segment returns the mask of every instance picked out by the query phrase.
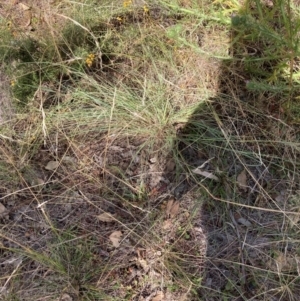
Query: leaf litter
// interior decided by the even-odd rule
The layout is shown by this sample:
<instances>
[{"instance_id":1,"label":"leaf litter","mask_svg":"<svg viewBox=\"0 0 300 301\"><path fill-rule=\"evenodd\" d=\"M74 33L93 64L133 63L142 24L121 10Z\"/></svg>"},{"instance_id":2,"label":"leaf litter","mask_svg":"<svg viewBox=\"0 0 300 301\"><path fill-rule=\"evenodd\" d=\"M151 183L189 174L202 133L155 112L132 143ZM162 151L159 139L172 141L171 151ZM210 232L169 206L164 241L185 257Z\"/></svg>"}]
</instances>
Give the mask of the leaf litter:
<instances>
[{"instance_id":1,"label":"leaf litter","mask_svg":"<svg viewBox=\"0 0 300 301\"><path fill-rule=\"evenodd\" d=\"M53 171L57 169L59 167L60 163L61 162L55 161L50 161L46 164L45 168L46 170Z\"/></svg>"},{"instance_id":2,"label":"leaf litter","mask_svg":"<svg viewBox=\"0 0 300 301\"><path fill-rule=\"evenodd\" d=\"M115 219L114 215L113 215L109 213L105 212L97 216L97 219L103 222L111 222L115 221Z\"/></svg>"},{"instance_id":3,"label":"leaf litter","mask_svg":"<svg viewBox=\"0 0 300 301\"><path fill-rule=\"evenodd\" d=\"M5 206L1 203L0 204L0 216L4 215L5 214L7 210Z\"/></svg>"},{"instance_id":4,"label":"leaf litter","mask_svg":"<svg viewBox=\"0 0 300 301\"><path fill-rule=\"evenodd\" d=\"M225 212L220 212L217 204L205 204L209 209L205 215L197 215L193 226L189 228L186 213L194 214L195 209L194 204L198 196L192 196L188 199L178 201L173 199L168 201L166 211L162 213L163 218L155 206L151 207L151 211L163 220L167 216L162 228L160 224L155 226L141 223L144 217L139 210L127 213L128 209L113 198L108 202L103 201L99 195L103 192L100 184L103 179L107 180L115 195L132 195L135 190L130 189L117 180L117 169L112 169L106 174L102 171L108 166L122 166L123 177L130 180L133 187L139 187L140 183L146 183L146 189L160 192L158 197L169 191L169 187L160 190L160 183L164 181L163 170L159 169L159 165L163 166L161 159L151 154L149 162L154 166L139 166L140 162L137 150L142 143L138 145L121 143L109 148L110 152L103 158L103 151L108 140L103 144L91 137L91 148L83 156L81 152L74 154L83 165L83 170L95 178L100 179L98 183L99 187L95 188L84 178L74 174L69 177L61 177L55 174L53 181L60 182L65 189L54 190L61 198L53 200L47 199L47 212L54 222L63 221L59 225L62 231L72 228L75 224L79 229L80 236L88 232L97 234L97 256L102 260L120 267L114 270L110 270L111 276L105 284L112 284L118 287L120 281L128 291L130 286L135 285L139 293L134 300L148 300L152 301L167 300L166 294L158 290L162 283L157 283L147 290L142 284L150 277L153 283L164 275L164 281L172 286L172 281L165 276L164 263L161 258L170 245L172 241L176 241L174 254L182 254L183 262L187 262L190 268L199 267L193 275L200 275L204 265L196 261L194 254L200 254L203 259L207 253L213 264L213 269L208 269L206 283L210 283L211 289L220 292L220 288L227 287L230 294L234 290L221 281L222 275L217 273L219 268L231 284L236 282L231 267L222 262L223 257L229 258L234 263L243 255L235 239L234 233L222 223L222 216ZM266 237L262 242L253 233L249 233L247 227L254 226L245 216L249 217L259 225L272 224L275 217L270 214L259 214L255 212L250 215L244 213L235 220L241 225L246 227L239 227L241 237L246 238L244 247L249 256L249 262L255 266L262 268L261 263L270 249L265 246L271 243ZM27 206L18 207L12 206L12 217L20 214L24 222L21 227L35 228L36 232L46 234L39 237L39 243L41 248L46 246L49 239L50 226L39 223L40 215L35 206ZM149 229L153 230L158 241L151 241L151 248L140 239L130 237L131 241L123 238L132 234L127 228L132 222L142 227L146 241ZM276 263L269 268L274 271L288 271L291 266L291 262L285 259L285 254L277 253ZM89 205L81 198L70 197L66 191L74 187L74 183L78 183L90 201ZM248 192L247 174L245 169L236 176L236 182L243 192ZM197 167L193 172L216 182L220 180L214 173L206 170L202 167ZM125 226L121 231L114 231L115 226L112 222L113 214L107 213L118 211L118 216ZM48 171L55 171L59 166L58 162L44 158L44 168ZM148 181L141 177L145 168L158 176ZM147 253L143 256L139 256L135 246L142 245ZM245 201L242 195L238 195L240 202L255 204L250 195ZM210 233L209 240L214 243L215 249L210 245L206 251L207 241L205 237L206 232ZM27 246L35 246L34 239L26 240L20 242ZM130 272L134 276L126 287L126 281L122 282ZM268 231L263 227L267 237L273 236L274 227ZM66 201L71 204L72 210L64 210ZM172 172L175 167L173 163L164 169ZM182 299L173 295L167 299L171 301ZM156 195L149 203L161 202ZM34 273L43 271L40 266L33 268ZM139 198L138 203L139 207L145 206ZM176 258L176 262L171 264L179 264L181 258ZM252 232L263 230L257 227ZM16 221L12 219L12 230ZM230 246L228 253L222 252ZM15 234L16 241L21 237ZM22 204L22 197L17 201ZM134 154L137 159L131 160ZM279 221L274 224L281 226ZM46 192L42 197L47 198ZM72 212L69 217L65 214ZM15 247L12 243L9 247ZM83 144L84 149L87 143Z\"/></svg>"},{"instance_id":5,"label":"leaf litter","mask_svg":"<svg viewBox=\"0 0 300 301\"><path fill-rule=\"evenodd\" d=\"M166 210L166 214L167 218L173 219L178 213L179 211L180 204L178 200L174 200L173 198L171 199L167 202Z\"/></svg>"},{"instance_id":6,"label":"leaf litter","mask_svg":"<svg viewBox=\"0 0 300 301\"><path fill-rule=\"evenodd\" d=\"M120 246L120 242L122 237L122 232L120 231L114 231L114 232L110 234L109 238L112 244L115 248L118 248Z\"/></svg>"},{"instance_id":7,"label":"leaf litter","mask_svg":"<svg viewBox=\"0 0 300 301\"><path fill-rule=\"evenodd\" d=\"M245 169L237 176L237 182L239 186L243 191L247 192L248 188L247 183L247 173Z\"/></svg>"}]
</instances>

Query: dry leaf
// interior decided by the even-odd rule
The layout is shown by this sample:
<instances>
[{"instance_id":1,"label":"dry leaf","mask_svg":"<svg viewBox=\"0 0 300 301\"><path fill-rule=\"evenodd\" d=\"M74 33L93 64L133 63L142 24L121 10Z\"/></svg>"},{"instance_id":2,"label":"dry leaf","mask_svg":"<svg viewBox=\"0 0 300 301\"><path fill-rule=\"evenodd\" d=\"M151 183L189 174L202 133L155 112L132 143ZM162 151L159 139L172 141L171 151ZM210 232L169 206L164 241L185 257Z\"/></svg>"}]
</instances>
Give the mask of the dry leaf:
<instances>
[{"instance_id":1,"label":"dry leaf","mask_svg":"<svg viewBox=\"0 0 300 301\"><path fill-rule=\"evenodd\" d=\"M76 162L76 158L69 156L64 156L62 159L62 161L68 164L75 164Z\"/></svg>"},{"instance_id":2,"label":"dry leaf","mask_svg":"<svg viewBox=\"0 0 300 301\"><path fill-rule=\"evenodd\" d=\"M119 146L113 145L112 144L109 148L109 150L122 153L124 150L125 149Z\"/></svg>"},{"instance_id":3,"label":"dry leaf","mask_svg":"<svg viewBox=\"0 0 300 301\"><path fill-rule=\"evenodd\" d=\"M44 180L40 178L36 178L35 182L37 186L38 185L42 185L46 183L45 182Z\"/></svg>"},{"instance_id":4,"label":"dry leaf","mask_svg":"<svg viewBox=\"0 0 300 301\"><path fill-rule=\"evenodd\" d=\"M279 272L286 272L284 273L291 272L296 272L298 268L299 257L291 257L293 256L287 257L289 256L281 252L278 252L276 258L268 262L269 268L274 271Z\"/></svg>"},{"instance_id":5,"label":"dry leaf","mask_svg":"<svg viewBox=\"0 0 300 301\"><path fill-rule=\"evenodd\" d=\"M143 269L146 274L149 270L149 265L148 265L146 260L144 259L140 259L140 258L137 260Z\"/></svg>"},{"instance_id":6,"label":"dry leaf","mask_svg":"<svg viewBox=\"0 0 300 301\"><path fill-rule=\"evenodd\" d=\"M157 292L156 296L155 297L150 300L152 301L163 301L164 297L164 293L162 292Z\"/></svg>"},{"instance_id":7,"label":"dry leaf","mask_svg":"<svg viewBox=\"0 0 300 301\"><path fill-rule=\"evenodd\" d=\"M109 237L110 240L115 248L118 248L120 245L120 241L122 236L122 232L120 231L114 231Z\"/></svg>"},{"instance_id":8,"label":"dry leaf","mask_svg":"<svg viewBox=\"0 0 300 301\"><path fill-rule=\"evenodd\" d=\"M219 181L219 178L217 177L213 174L211 172L203 171L198 168L195 169L191 171L194 172L194 173L205 177L206 178L213 179L211 180Z\"/></svg>"},{"instance_id":9,"label":"dry leaf","mask_svg":"<svg viewBox=\"0 0 300 301\"><path fill-rule=\"evenodd\" d=\"M23 11L22 12L22 20L23 18L24 22L22 22L22 27L29 27L29 26L31 23L31 14L30 7L22 3L20 3L18 4L19 10Z\"/></svg>"},{"instance_id":10,"label":"dry leaf","mask_svg":"<svg viewBox=\"0 0 300 301\"><path fill-rule=\"evenodd\" d=\"M157 162L157 158L155 157L151 158L149 160L151 164L153 164Z\"/></svg>"},{"instance_id":11,"label":"dry leaf","mask_svg":"<svg viewBox=\"0 0 300 301\"><path fill-rule=\"evenodd\" d=\"M105 212L97 216L97 219L103 222L113 222L115 220L112 214Z\"/></svg>"},{"instance_id":12,"label":"dry leaf","mask_svg":"<svg viewBox=\"0 0 300 301\"><path fill-rule=\"evenodd\" d=\"M175 201L174 199L170 199L167 204L166 211L167 217L173 218L178 214L179 208L179 201Z\"/></svg>"},{"instance_id":13,"label":"dry leaf","mask_svg":"<svg viewBox=\"0 0 300 301\"><path fill-rule=\"evenodd\" d=\"M247 185L247 174L245 168L237 177L237 181L239 186L242 190L246 192L248 188Z\"/></svg>"},{"instance_id":14,"label":"dry leaf","mask_svg":"<svg viewBox=\"0 0 300 301\"><path fill-rule=\"evenodd\" d=\"M24 3L20 3L18 4L20 8L24 11L30 10L30 7L24 4Z\"/></svg>"},{"instance_id":15,"label":"dry leaf","mask_svg":"<svg viewBox=\"0 0 300 301\"><path fill-rule=\"evenodd\" d=\"M1 203L0 204L0 216L6 212L7 210L5 206Z\"/></svg>"},{"instance_id":16,"label":"dry leaf","mask_svg":"<svg viewBox=\"0 0 300 301\"><path fill-rule=\"evenodd\" d=\"M237 222L247 227L251 227L252 225L249 221L242 217L241 217L237 219Z\"/></svg>"},{"instance_id":17,"label":"dry leaf","mask_svg":"<svg viewBox=\"0 0 300 301\"><path fill-rule=\"evenodd\" d=\"M60 161L49 161L45 167L46 170L48 170L52 171L58 168L60 163L58 162Z\"/></svg>"},{"instance_id":18,"label":"dry leaf","mask_svg":"<svg viewBox=\"0 0 300 301\"><path fill-rule=\"evenodd\" d=\"M69 295L65 293L61 296L60 301L73 301L73 298Z\"/></svg>"},{"instance_id":19,"label":"dry leaf","mask_svg":"<svg viewBox=\"0 0 300 301\"><path fill-rule=\"evenodd\" d=\"M175 170L176 164L173 158L171 159L169 159L166 164L165 168L166 172L173 172Z\"/></svg>"},{"instance_id":20,"label":"dry leaf","mask_svg":"<svg viewBox=\"0 0 300 301\"><path fill-rule=\"evenodd\" d=\"M162 228L165 230L171 229L170 228L172 225L172 223L171 219L168 219L164 221Z\"/></svg>"},{"instance_id":21,"label":"dry leaf","mask_svg":"<svg viewBox=\"0 0 300 301\"><path fill-rule=\"evenodd\" d=\"M175 201L173 204L173 205L170 212L170 217L173 218L178 214L179 208L179 201Z\"/></svg>"},{"instance_id":22,"label":"dry leaf","mask_svg":"<svg viewBox=\"0 0 300 301\"><path fill-rule=\"evenodd\" d=\"M174 202L174 199L170 199L167 204L166 210L166 214L169 215Z\"/></svg>"}]
</instances>

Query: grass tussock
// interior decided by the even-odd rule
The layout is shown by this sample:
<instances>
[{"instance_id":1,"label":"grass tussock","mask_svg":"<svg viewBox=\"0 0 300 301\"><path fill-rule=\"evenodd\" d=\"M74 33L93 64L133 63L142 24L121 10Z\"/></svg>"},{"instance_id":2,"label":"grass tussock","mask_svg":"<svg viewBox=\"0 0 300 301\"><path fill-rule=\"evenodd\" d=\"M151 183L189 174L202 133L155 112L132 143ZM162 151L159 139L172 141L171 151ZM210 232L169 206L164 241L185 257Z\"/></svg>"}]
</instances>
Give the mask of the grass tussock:
<instances>
[{"instance_id":1,"label":"grass tussock","mask_svg":"<svg viewBox=\"0 0 300 301\"><path fill-rule=\"evenodd\" d=\"M7 110L0 109L0 295L3 300L130 300L138 301L216 300L297 300L299 293L299 165L298 50L299 4L295 1L149 1L145 2L133 1L54 1L45 5L33 0L26 4L0 4L1 74L0 97Z\"/></svg>"}]
</instances>

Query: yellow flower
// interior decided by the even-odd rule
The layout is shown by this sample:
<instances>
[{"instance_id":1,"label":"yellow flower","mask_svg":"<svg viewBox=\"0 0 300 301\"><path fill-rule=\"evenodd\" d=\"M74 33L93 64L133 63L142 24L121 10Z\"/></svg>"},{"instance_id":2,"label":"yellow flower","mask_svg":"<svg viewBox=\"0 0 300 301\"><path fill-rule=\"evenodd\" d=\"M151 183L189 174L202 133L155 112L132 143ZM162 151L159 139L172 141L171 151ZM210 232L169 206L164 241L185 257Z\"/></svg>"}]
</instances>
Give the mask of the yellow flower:
<instances>
[{"instance_id":1,"label":"yellow flower","mask_svg":"<svg viewBox=\"0 0 300 301\"><path fill-rule=\"evenodd\" d=\"M86 59L85 61L86 65L90 68L92 65L95 59L95 54L91 53L93 54L89 54Z\"/></svg>"},{"instance_id":2,"label":"yellow flower","mask_svg":"<svg viewBox=\"0 0 300 301\"><path fill-rule=\"evenodd\" d=\"M145 5L143 7L144 13L148 13L149 12L149 8Z\"/></svg>"},{"instance_id":3,"label":"yellow flower","mask_svg":"<svg viewBox=\"0 0 300 301\"><path fill-rule=\"evenodd\" d=\"M16 82L13 80L11 80L10 84L12 87L15 86Z\"/></svg>"},{"instance_id":4,"label":"yellow flower","mask_svg":"<svg viewBox=\"0 0 300 301\"><path fill-rule=\"evenodd\" d=\"M132 0L124 0L123 3L123 7L126 8L130 6L131 4L132 6Z\"/></svg>"}]
</instances>

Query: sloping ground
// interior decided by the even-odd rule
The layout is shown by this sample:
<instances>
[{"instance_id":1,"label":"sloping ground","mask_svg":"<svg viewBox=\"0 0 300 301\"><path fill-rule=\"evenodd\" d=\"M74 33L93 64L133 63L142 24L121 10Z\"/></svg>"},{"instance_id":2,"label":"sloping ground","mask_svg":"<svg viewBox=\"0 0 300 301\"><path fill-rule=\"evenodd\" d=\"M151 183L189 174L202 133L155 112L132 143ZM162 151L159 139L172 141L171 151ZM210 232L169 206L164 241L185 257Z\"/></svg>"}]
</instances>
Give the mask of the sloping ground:
<instances>
[{"instance_id":1,"label":"sloping ground","mask_svg":"<svg viewBox=\"0 0 300 301\"><path fill-rule=\"evenodd\" d=\"M282 94L263 93L257 94L247 89L248 79L240 57L246 55L236 46L233 59L228 54L228 42L235 39L222 17L206 18L202 6L196 10L191 1L185 1L174 10L158 2L140 5L128 1L104 4L100 7L87 3L85 15L63 15L73 4L64 1L47 6L50 11L40 9L40 3L32 1L24 6L13 2L3 15L8 19L13 13L30 11L29 20L20 27L37 43L38 39L43 41L28 50L34 59L25 65L27 73L33 74L30 91L24 89L23 73L16 74L14 94L19 114L1 131L0 214L0 258L1 262L0 295L5 300L137 300L141 301L218 300L296 300L299 295L299 243L297 238L299 227L299 130L285 122L285 110L281 103ZM50 17L44 24L36 11L58 15L67 28L66 32L58 31ZM51 40L56 35L55 56L42 38L48 32ZM37 77L33 65L48 75ZM44 58L57 60L47 69ZM83 6L77 2L74 10L81 13ZM86 18L90 12L97 16L96 21ZM95 39L96 35L101 46L101 54ZM219 10L218 1L212 9ZM255 46L248 44L247 52Z\"/></svg>"}]
</instances>

